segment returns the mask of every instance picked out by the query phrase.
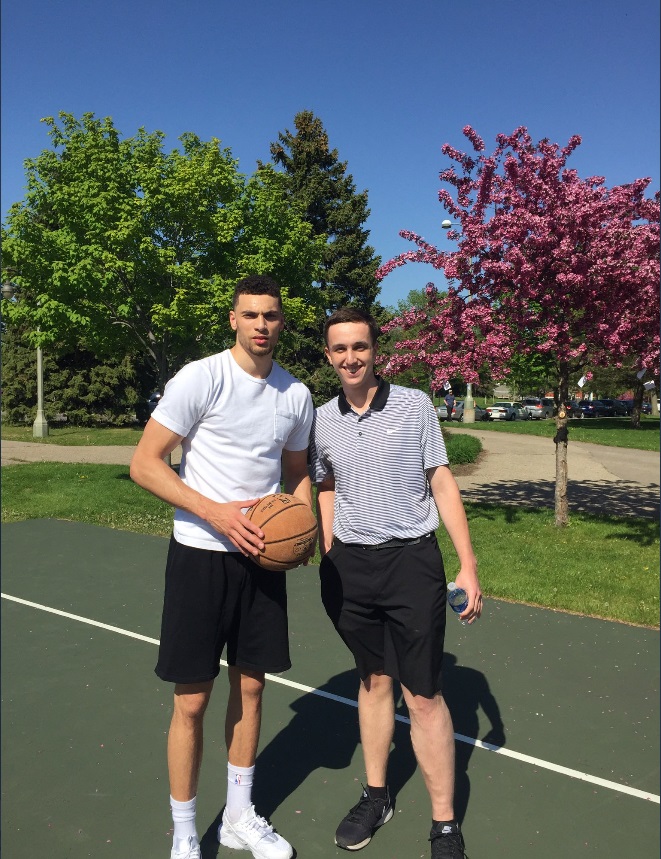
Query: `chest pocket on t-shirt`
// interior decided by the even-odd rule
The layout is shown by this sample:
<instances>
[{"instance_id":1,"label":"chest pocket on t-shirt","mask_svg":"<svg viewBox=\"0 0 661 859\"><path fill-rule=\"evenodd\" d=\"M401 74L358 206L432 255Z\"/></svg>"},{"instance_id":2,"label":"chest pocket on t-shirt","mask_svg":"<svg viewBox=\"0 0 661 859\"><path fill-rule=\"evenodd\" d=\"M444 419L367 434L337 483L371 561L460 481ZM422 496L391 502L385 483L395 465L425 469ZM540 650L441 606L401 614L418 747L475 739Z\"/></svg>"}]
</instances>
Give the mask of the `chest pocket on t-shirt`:
<instances>
[{"instance_id":1,"label":"chest pocket on t-shirt","mask_svg":"<svg viewBox=\"0 0 661 859\"><path fill-rule=\"evenodd\" d=\"M278 443L285 444L295 427L297 419L295 414L276 411L274 417L274 440Z\"/></svg>"}]
</instances>

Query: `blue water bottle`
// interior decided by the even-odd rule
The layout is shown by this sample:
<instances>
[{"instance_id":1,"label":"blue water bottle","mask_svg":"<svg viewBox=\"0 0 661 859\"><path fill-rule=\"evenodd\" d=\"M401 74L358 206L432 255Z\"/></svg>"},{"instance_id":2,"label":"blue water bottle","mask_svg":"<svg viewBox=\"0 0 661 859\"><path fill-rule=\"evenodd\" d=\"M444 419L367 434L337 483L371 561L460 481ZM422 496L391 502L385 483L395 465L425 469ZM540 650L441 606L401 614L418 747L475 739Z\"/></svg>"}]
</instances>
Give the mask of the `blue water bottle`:
<instances>
[{"instance_id":1,"label":"blue water bottle","mask_svg":"<svg viewBox=\"0 0 661 859\"><path fill-rule=\"evenodd\" d=\"M449 604L453 611L459 615L468 607L468 597L466 592L464 589L457 587L456 583L452 582L447 584L447 599ZM465 626L467 625L467 621L460 618L460 623Z\"/></svg>"}]
</instances>

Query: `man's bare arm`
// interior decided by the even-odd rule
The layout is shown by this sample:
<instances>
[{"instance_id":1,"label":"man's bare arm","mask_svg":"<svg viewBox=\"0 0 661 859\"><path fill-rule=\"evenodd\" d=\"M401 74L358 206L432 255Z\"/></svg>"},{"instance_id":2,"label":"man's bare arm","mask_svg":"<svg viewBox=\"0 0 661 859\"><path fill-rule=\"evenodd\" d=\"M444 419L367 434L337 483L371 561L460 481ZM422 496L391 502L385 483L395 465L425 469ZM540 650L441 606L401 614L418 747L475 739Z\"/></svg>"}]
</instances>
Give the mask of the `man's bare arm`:
<instances>
[{"instance_id":1,"label":"man's bare arm","mask_svg":"<svg viewBox=\"0 0 661 859\"><path fill-rule=\"evenodd\" d=\"M449 466L441 466L428 470L427 474L435 502L441 519L451 539L460 563L460 570L456 577L456 583L466 591L468 598L468 607L461 615L462 619L471 621L480 617L482 605L482 596L477 571L477 562L472 545L465 511L458 486Z\"/></svg>"},{"instance_id":2,"label":"man's bare arm","mask_svg":"<svg viewBox=\"0 0 661 859\"><path fill-rule=\"evenodd\" d=\"M331 548L333 535L335 484L334 477L327 477L322 483L317 486L317 514L319 533L319 542L320 552L323 557Z\"/></svg>"},{"instance_id":3,"label":"man's bare arm","mask_svg":"<svg viewBox=\"0 0 661 859\"><path fill-rule=\"evenodd\" d=\"M307 449L300 451L291 451L283 450L282 459L283 480L285 491L304 501L312 509L312 492L307 461Z\"/></svg>"},{"instance_id":4,"label":"man's bare arm","mask_svg":"<svg viewBox=\"0 0 661 859\"><path fill-rule=\"evenodd\" d=\"M225 536L245 555L258 555L263 546L263 533L241 511L257 502L258 498L238 500L227 503L218 503L187 486L173 469L165 462L165 458L181 443L182 437L171 431L150 417L131 461L130 476L136 483L168 504L191 513L209 523L216 531Z\"/></svg>"}]
</instances>

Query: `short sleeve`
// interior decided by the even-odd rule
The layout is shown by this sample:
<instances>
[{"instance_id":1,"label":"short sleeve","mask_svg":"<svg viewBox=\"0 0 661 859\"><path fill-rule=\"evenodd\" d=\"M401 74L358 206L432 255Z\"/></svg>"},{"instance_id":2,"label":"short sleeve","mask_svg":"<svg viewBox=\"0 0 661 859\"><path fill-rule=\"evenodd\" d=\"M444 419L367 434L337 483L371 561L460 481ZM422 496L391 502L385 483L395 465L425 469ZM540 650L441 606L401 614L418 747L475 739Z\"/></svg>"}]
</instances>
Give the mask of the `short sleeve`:
<instances>
[{"instance_id":1,"label":"short sleeve","mask_svg":"<svg viewBox=\"0 0 661 859\"><path fill-rule=\"evenodd\" d=\"M211 375L208 368L202 362L196 361L184 366L166 385L162 396L152 416L158 422L178 435L186 437L204 415L209 406L209 395L212 385Z\"/></svg>"}]
</instances>

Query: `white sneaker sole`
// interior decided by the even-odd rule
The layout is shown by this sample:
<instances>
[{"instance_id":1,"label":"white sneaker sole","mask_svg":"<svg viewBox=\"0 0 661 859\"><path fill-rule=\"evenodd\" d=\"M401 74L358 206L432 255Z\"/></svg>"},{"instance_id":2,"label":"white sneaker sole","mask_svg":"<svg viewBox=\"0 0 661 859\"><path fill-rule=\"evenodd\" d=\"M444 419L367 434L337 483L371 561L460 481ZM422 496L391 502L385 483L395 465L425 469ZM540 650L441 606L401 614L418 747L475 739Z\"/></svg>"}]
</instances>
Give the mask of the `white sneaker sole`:
<instances>
[{"instance_id":1,"label":"white sneaker sole","mask_svg":"<svg viewBox=\"0 0 661 859\"><path fill-rule=\"evenodd\" d=\"M283 846L283 850L276 854L268 848L263 851L256 847L251 847L240 837L230 830L226 830L221 823L218 832L218 840L221 845L231 849L248 850L252 853L254 859L292 859L293 855L293 849L290 844L287 851Z\"/></svg>"}]
</instances>

